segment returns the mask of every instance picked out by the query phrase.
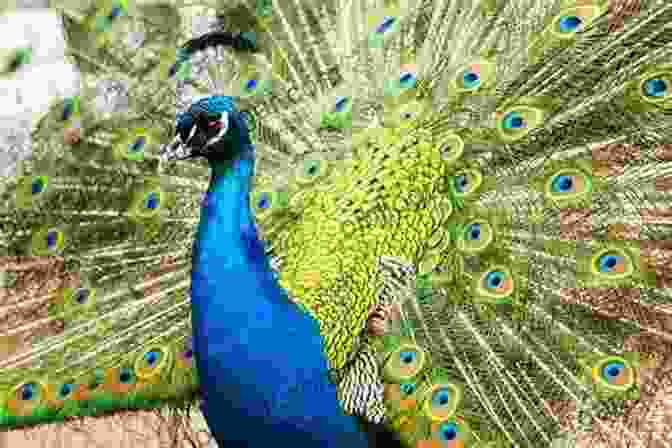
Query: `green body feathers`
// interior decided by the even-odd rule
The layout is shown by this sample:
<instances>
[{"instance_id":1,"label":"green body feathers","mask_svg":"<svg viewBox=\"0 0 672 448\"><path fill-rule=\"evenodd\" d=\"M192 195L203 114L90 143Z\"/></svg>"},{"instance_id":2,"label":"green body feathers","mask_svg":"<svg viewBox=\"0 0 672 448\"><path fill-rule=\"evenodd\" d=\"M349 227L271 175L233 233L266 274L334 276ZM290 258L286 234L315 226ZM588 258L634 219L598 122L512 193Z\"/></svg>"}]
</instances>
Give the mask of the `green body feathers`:
<instances>
[{"instance_id":1,"label":"green body feathers","mask_svg":"<svg viewBox=\"0 0 672 448\"><path fill-rule=\"evenodd\" d=\"M127 408L179 407L197 400L198 382L190 348L189 279L191 246L209 170L199 162L189 161L168 165L158 160L159 148L172 140L174 117L198 96L221 94L236 96L252 130L258 158L252 206L281 283L291 297L318 320L344 409L372 421L384 421L409 448L548 446L563 433L560 419L550 404L571 401L606 417L625 412L639 399L641 354L626 350L628 337L658 330L641 320L605 313L600 300L615 291L635 291L641 306L653 309L672 303L664 272L653 270L642 240L669 240L671 226L663 219L672 197L660 180L672 174L671 156L663 149L672 137L672 5L662 1L641 1L641 10L616 31L607 1L401 1L245 2L235 5L184 6L175 2L120 2L62 10L70 60L83 75L79 96L55 99L32 133L32 152L14 176L0 179L0 246L7 256L60 257L75 278L71 284L30 299L46 306L45 320L60 323L59 331L0 361L3 401L0 422L6 429ZM258 51L244 54L216 47L186 55L176 49L188 39L203 33L195 17L211 17L214 28L250 33ZM102 79L124 81L128 106L123 114L96 107L96 89ZM6 330L7 339L30 330L30 322ZM625 149L619 164L607 161L618 144ZM617 232L617 228L637 226L639 238ZM384 322L384 331L369 330L375 318ZM128 37L142 30L142 43ZM7 309L26 305L9 301Z\"/></svg>"}]
</instances>

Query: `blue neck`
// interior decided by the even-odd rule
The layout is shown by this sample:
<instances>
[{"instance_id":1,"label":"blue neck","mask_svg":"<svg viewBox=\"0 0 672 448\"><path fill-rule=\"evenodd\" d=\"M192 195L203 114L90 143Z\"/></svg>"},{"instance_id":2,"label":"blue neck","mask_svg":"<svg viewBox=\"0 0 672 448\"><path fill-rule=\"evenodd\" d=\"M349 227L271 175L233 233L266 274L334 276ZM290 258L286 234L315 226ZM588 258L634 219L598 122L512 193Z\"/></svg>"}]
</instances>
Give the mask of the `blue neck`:
<instances>
[{"instance_id":1,"label":"blue neck","mask_svg":"<svg viewBox=\"0 0 672 448\"><path fill-rule=\"evenodd\" d=\"M337 399L336 388L329 380L329 369L317 321L299 309L288 297L275 278L265 254L263 243L259 241L249 199L254 167L254 148L250 145L241 157L231 162L212 162L212 177L198 228L193 254L191 291L194 346L203 402L202 410L213 434L221 446L231 447L298 446L328 448L358 448L366 446L365 439L352 418L344 414Z\"/></svg>"},{"instance_id":2,"label":"blue neck","mask_svg":"<svg viewBox=\"0 0 672 448\"><path fill-rule=\"evenodd\" d=\"M270 270L264 252L263 245L259 240L254 220L249 203L249 198L254 169L253 150L252 146L243 156L232 162L211 162L212 174L210 185L204 199L196 241L197 247L194 253L195 266L217 263L227 267L236 267L253 265L262 270Z\"/></svg>"}]
</instances>

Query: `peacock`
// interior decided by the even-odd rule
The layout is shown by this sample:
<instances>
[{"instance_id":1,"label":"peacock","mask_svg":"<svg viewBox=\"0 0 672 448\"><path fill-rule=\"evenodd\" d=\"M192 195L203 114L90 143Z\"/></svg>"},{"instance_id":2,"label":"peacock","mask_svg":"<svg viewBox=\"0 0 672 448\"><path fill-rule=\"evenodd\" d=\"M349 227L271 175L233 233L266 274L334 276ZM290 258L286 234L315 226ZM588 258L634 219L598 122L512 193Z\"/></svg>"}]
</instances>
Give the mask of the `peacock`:
<instances>
[{"instance_id":1,"label":"peacock","mask_svg":"<svg viewBox=\"0 0 672 448\"><path fill-rule=\"evenodd\" d=\"M672 4L664 0L379 0L269 1L91 0L50 4L54 33L63 36L66 49L59 64L72 68L40 90L36 106L26 102L24 143L0 183L0 241L4 284L0 402L0 423L7 430L131 410L189 409L197 403L221 448L270 444L331 447L393 446L378 438L382 428L405 448L495 448L556 446L634 409L644 396L643 371L657 359L632 341L645 336L671 340L663 319L672 312L671 265L661 262L669 251L672 162ZM10 87L29 80L43 42L20 40L4 51L0 83ZM5 10L5 21L23 29L30 20L24 13ZM577 409L577 423L569 430L560 409L568 405ZM35 270L44 269L57 286L35 285ZM101 92L115 92L112 101L101 100Z\"/></svg>"}]
</instances>

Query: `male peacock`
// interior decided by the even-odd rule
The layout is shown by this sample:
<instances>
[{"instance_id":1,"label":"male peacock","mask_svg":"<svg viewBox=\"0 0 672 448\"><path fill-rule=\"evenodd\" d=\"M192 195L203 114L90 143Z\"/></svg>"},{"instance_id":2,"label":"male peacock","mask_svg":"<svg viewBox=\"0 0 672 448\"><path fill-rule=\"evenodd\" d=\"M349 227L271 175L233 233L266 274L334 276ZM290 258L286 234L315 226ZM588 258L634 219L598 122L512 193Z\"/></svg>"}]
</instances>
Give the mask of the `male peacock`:
<instances>
[{"instance_id":1,"label":"male peacock","mask_svg":"<svg viewBox=\"0 0 672 448\"><path fill-rule=\"evenodd\" d=\"M2 360L3 425L17 427L128 408L179 407L201 397L206 418L221 445L297 442L301 446L364 446L365 440L347 413L392 428L407 447L546 447L562 435L557 403L573 402L586 411L584 422L628 412L637 403L643 354L628 350L628 339L645 332L668 336L655 322L617 312L623 307L670 313L669 267L654 266L642 240L668 240L671 117L672 3L652 0L621 24L606 1L337 1L251 2L201 9L174 2L111 2L62 10L72 58L83 76L81 94L58 100L33 133L31 155L20 163L18 175L2 180L2 246L8 255L63 260L74 279L60 289L4 305L7 311L47 304L49 313L2 332L11 341L49 322L56 330ZM96 82L121 79L126 86L127 112L101 111L94 103ZM190 41L185 26L193 16L212 16L215 30ZM140 29L145 39L127 38ZM621 13L634 4L619 1ZM17 285L27 272L15 271Z\"/></svg>"}]
</instances>

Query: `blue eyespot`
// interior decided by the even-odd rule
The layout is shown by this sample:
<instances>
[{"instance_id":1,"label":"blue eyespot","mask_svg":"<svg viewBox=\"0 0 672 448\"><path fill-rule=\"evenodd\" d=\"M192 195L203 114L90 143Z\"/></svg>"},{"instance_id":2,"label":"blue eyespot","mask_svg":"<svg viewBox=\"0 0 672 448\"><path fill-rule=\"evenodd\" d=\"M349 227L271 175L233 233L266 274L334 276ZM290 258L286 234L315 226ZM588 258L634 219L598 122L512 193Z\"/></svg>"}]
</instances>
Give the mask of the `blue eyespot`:
<instances>
[{"instance_id":1,"label":"blue eyespot","mask_svg":"<svg viewBox=\"0 0 672 448\"><path fill-rule=\"evenodd\" d=\"M501 287L505 279L505 274L500 271L494 271L489 273L486 277L486 287L492 289L496 289Z\"/></svg>"},{"instance_id":2,"label":"blue eyespot","mask_svg":"<svg viewBox=\"0 0 672 448\"><path fill-rule=\"evenodd\" d=\"M467 176L465 175L460 175L455 178L455 187L458 192L463 193L469 189L469 180Z\"/></svg>"},{"instance_id":3,"label":"blue eyespot","mask_svg":"<svg viewBox=\"0 0 672 448\"><path fill-rule=\"evenodd\" d=\"M441 388L434 392L432 399L432 406L439 407L447 406L450 402L450 394L448 388Z\"/></svg>"},{"instance_id":4,"label":"blue eyespot","mask_svg":"<svg viewBox=\"0 0 672 448\"><path fill-rule=\"evenodd\" d=\"M63 400L67 398L73 391L73 385L69 383L64 383L66 384L62 384L59 390L59 398Z\"/></svg>"},{"instance_id":5,"label":"blue eyespot","mask_svg":"<svg viewBox=\"0 0 672 448\"><path fill-rule=\"evenodd\" d=\"M442 424L439 428L439 436L440 440L447 441L451 441L456 439L458 435L458 428L453 422L447 422Z\"/></svg>"},{"instance_id":6,"label":"blue eyespot","mask_svg":"<svg viewBox=\"0 0 672 448\"><path fill-rule=\"evenodd\" d=\"M36 393L36 385L33 383L30 383L23 385L20 390L20 394L21 400L25 401L29 401L33 399L35 397Z\"/></svg>"},{"instance_id":7,"label":"blue eyespot","mask_svg":"<svg viewBox=\"0 0 672 448\"><path fill-rule=\"evenodd\" d=\"M521 114L517 112L510 112L505 115L503 122L503 127L506 129L522 129L525 125L525 121Z\"/></svg>"},{"instance_id":8,"label":"blue eyespot","mask_svg":"<svg viewBox=\"0 0 672 448\"><path fill-rule=\"evenodd\" d=\"M555 178L552 183L552 192L564 193L572 191L574 186L574 180L572 176L562 175Z\"/></svg>"},{"instance_id":9,"label":"blue eyespot","mask_svg":"<svg viewBox=\"0 0 672 448\"><path fill-rule=\"evenodd\" d=\"M133 374L130 368L122 368L119 374L119 381L123 384L129 384L133 379Z\"/></svg>"},{"instance_id":10,"label":"blue eyespot","mask_svg":"<svg viewBox=\"0 0 672 448\"><path fill-rule=\"evenodd\" d=\"M399 79L399 83L402 87L406 88L413 87L416 83L417 80L415 74L410 72L406 72L401 75Z\"/></svg>"},{"instance_id":11,"label":"blue eyespot","mask_svg":"<svg viewBox=\"0 0 672 448\"><path fill-rule=\"evenodd\" d=\"M379 25L376 29L376 33L381 34L382 34L388 31L395 23L397 19L394 17L386 17L383 22L383 23Z\"/></svg>"},{"instance_id":12,"label":"blue eyespot","mask_svg":"<svg viewBox=\"0 0 672 448\"><path fill-rule=\"evenodd\" d=\"M134 153L142 150L144 147L146 143L146 137L144 136L140 136L130 145L129 150Z\"/></svg>"},{"instance_id":13,"label":"blue eyespot","mask_svg":"<svg viewBox=\"0 0 672 448\"><path fill-rule=\"evenodd\" d=\"M111 21L119 17L123 12L123 7L119 5L115 5L112 9L108 17Z\"/></svg>"},{"instance_id":14,"label":"blue eyespot","mask_svg":"<svg viewBox=\"0 0 672 448\"><path fill-rule=\"evenodd\" d=\"M668 93L669 87L667 82L663 79L657 78L653 78L655 79L650 79L644 82L644 92L646 96L658 98L663 97Z\"/></svg>"},{"instance_id":15,"label":"blue eyespot","mask_svg":"<svg viewBox=\"0 0 672 448\"><path fill-rule=\"evenodd\" d=\"M576 32L582 23L582 19L580 17L573 15L567 16L562 17L559 21L559 28L561 32L566 33Z\"/></svg>"},{"instance_id":16,"label":"blue eyespot","mask_svg":"<svg viewBox=\"0 0 672 448\"><path fill-rule=\"evenodd\" d=\"M249 92L250 91L252 91L257 88L258 82L256 79L251 79L247 81L245 85L245 89Z\"/></svg>"},{"instance_id":17,"label":"blue eyespot","mask_svg":"<svg viewBox=\"0 0 672 448\"><path fill-rule=\"evenodd\" d=\"M57 245L58 241L58 235L59 237L58 231L56 231L52 230L47 233L47 248L52 249Z\"/></svg>"},{"instance_id":18,"label":"blue eyespot","mask_svg":"<svg viewBox=\"0 0 672 448\"><path fill-rule=\"evenodd\" d=\"M159 206L160 202L159 195L155 192L151 192L147 197L146 204L146 208L150 210L154 210Z\"/></svg>"},{"instance_id":19,"label":"blue eyespot","mask_svg":"<svg viewBox=\"0 0 672 448\"><path fill-rule=\"evenodd\" d=\"M89 290L85 289L81 289L77 290L74 296L75 301L79 304L84 304L88 301L90 294Z\"/></svg>"},{"instance_id":20,"label":"blue eyespot","mask_svg":"<svg viewBox=\"0 0 672 448\"><path fill-rule=\"evenodd\" d=\"M38 194L44 191L45 185L44 179L40 178L38 178L33 181L31 185L31 190L32 194Z\"/></svg>"},{"instance_id":21,"label":"blue eyespot","mask_svg":"<svg viewBox=\"0 0 672 448\"><path fill-rule=\"evenodd\" d=\"M621 375L625 369L625 365L621 362L612 362L608 364L603 368L603 375L607 378L615 378Z\"/></svg>"},{"instance_id":22,"label":"blue eyespot","mask_svg":"<svg viewBox=\"0 0 672 448\"><path fill-rule=\"evenodd\" d=\"M152 367L156 365L160 359L161 358L161 354L158 350L153 350L148 352L145 355L145 362L146 360L148 366Z\"/></svg>"},{"instance_id":23,"label":"blue eyespot","mask_svg":"<svg viewBox=\"0 0 672 448\"><path fill-rule=\"evenodd\" d=\"M598 260L598 264L600 272L606 273L617 272L622 272L624 268L624 263L625 261L623 256L612 254L606 254L601 256Z\"/></svg>"},{"instance_id":24,"label":"blue eyespot","mask_svg":"<svg viewBox=\"0 0 672 448\"><path fill-rule=\"evenodd\" d=\"M468 71L462 76L463 86L466 88L474 88L480 85L481 80L480 79L480 75L477 73L473 71Z\"/></svg>"},{"instance_id":25,"label":"blue eyespot","mask_svg":"<svg viewBox=\"0 0 672 448\"><path fill-rule=\"evenodd\" d=\"M473 241L478 240L480 240L481 234L481 225L478 223L474 223L469 226L467 232L467 237L468 239Z\"/></svg>"},{"instance_id":26,"label":"blue eyespot","mask_svg":"<svg viewBox=\"0 0 672 448\"><path fill-rule=\"evenodd\" d=\"M258 208L263 209L267 209L269 208L271 204L270 199L268 193L263 193L260 198L258 204Z\"/></svg>"},{"instance_id":27,"label":"blue eyespot","mask_svg":"<svg viewBox=\"0 0 672 448\"><path fill-rule=\"evenodd\" d=\"M69 120L74 112L75 108L75 104L73 99L72 98L68 98L66 99L65 99L61 116L61 121L65 121Z\"/></svg>"},{"instance_id":28,"label":"blue eyespot","mask_svg":"<svg viewBox=\"0 0 672 448\"><path fill-rule=\"evenodd\" d=\"M350 101L348 97L342 97L337 100L335 107L335 112L341 112L346 109Z\"/></svg>"},{"instance_id":29,"label":"blue eyespot","mask_svg":"<svg viewBox=\"0 0 672 448\"><path fill-rule=\"evenodd\" d=\"M404 383L400 385L400 389L402 393L406 396L412 395L416 390L417 386L413 383Z\"/></svg>"},{"instance_id":30,"label":"blue eyespot","mask_svg":"<svg viewBox=\"0 0 672 448\"><path fill-rule=\"evenodd\" d=\"M399 353L400 359L400 361L404 364L410 364L414 362L416 358L416 352L412 351L402 351Z\"/></svg>"}]
</instances>

